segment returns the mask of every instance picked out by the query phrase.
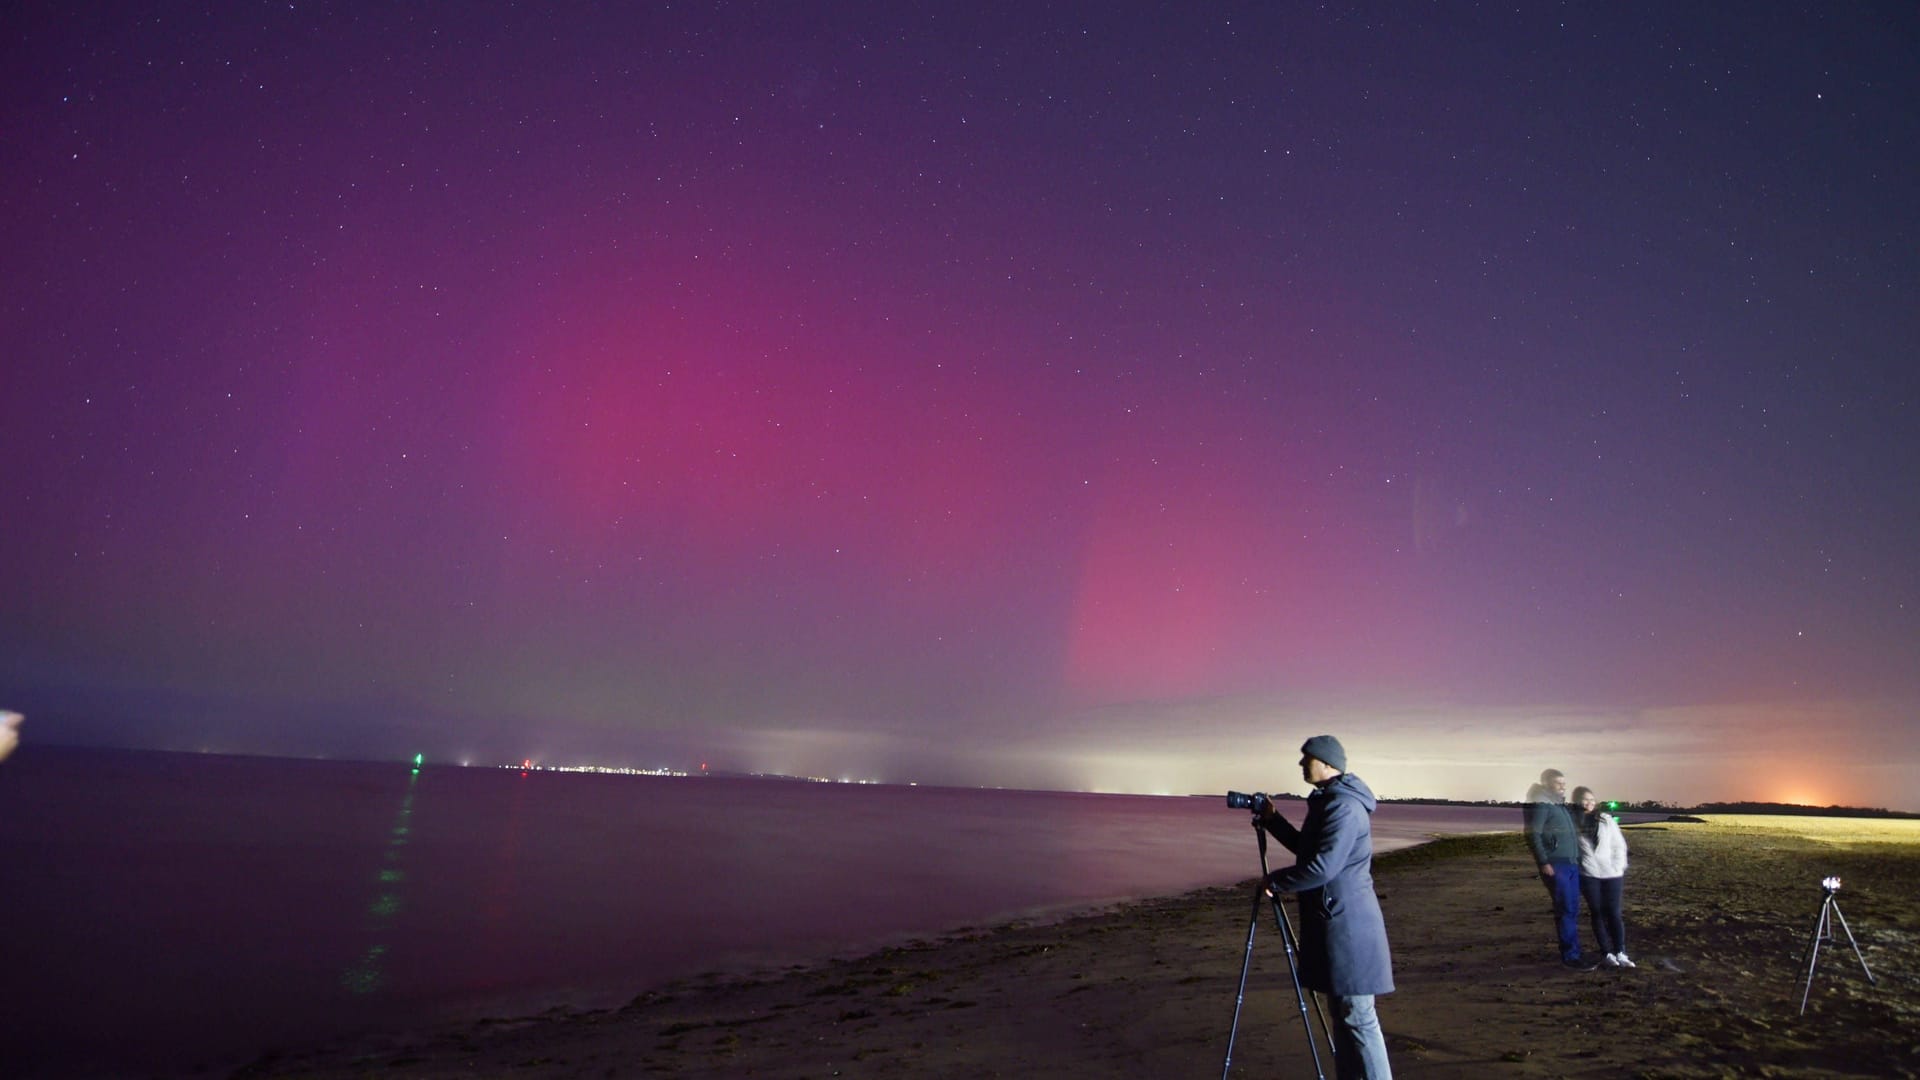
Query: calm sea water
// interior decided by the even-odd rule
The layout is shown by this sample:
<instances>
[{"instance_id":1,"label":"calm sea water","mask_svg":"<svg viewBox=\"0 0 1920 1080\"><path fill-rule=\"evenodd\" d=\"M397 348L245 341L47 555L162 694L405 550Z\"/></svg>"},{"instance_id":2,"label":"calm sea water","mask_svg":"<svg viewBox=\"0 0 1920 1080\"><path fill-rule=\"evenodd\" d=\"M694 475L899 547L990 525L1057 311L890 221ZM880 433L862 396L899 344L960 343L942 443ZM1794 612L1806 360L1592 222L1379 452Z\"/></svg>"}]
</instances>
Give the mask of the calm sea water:
<instances>
[{"instance_id":1,"label":"calm sea water","mask_svg":"<svg viewBox=\"0 0 1920 1080\"><path fill-rule=\"evenodd\" d=\"M25 748L0 770L0 1074L12 1076L186 1072L241 1063L262 1052L365 1030L532 1011L550 1004L610 1005L679 976L813 960L1016 917L1043 916L1254 877L1259 857L1245 815L1209 799L837 785L757 780L641 777L79 750ZM1443 833L1515 828L1511 809L1386 806L1375 817L1376 847L1384 851Z\"/></svg>"}]
</instances>

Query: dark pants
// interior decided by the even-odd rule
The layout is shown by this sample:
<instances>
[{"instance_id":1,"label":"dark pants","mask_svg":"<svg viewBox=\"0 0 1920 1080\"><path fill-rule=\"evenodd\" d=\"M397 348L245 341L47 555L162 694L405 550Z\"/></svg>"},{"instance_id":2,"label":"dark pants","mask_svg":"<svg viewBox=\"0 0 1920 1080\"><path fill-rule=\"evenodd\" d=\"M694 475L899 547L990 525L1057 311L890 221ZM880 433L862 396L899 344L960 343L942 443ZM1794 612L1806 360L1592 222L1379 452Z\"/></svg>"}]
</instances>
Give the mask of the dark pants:
<instances>
[{"instance_id":1,"label":"dark pants","mask_svg":"<svg viewBox=\"0 0 1920 1080\"><path fill-rule=\"evenodd\" d=\"M1584 876L1579 880L1589 913L1594 936L1604 954L1625 953L1625 932L1622 905L1624 877L1602 878Z\"/></svg>"},{"instance_id":2,"label":"dark pants","mask_svg":"<svg viewBox=\"0 0 1920 1080\"><path fill-rule=\"evenodd\" d=\"M1581 899L1581 879L1577 863L1554 860L1548 864L1553 870L1552 877L1542 877L1551 896L1560 951L1563 960L1578 960L1583 958L1578 936L1578 917Z\"/></svg>"}]
</instances>

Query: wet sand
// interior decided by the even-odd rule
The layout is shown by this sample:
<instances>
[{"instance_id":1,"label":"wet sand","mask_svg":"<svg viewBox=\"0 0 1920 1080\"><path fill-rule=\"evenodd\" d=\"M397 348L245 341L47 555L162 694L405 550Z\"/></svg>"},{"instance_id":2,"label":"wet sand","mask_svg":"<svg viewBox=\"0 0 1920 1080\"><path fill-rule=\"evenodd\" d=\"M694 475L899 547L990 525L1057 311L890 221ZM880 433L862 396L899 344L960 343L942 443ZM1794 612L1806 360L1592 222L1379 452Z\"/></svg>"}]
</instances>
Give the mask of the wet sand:
<instances>
[{"instance_id":1,"label":"wet sand","mask_svg":"<svg viewBox=\"0 0 1920 1080\"><path fill-rule=\"evenodd\" d=\"M1558 966L1546 896L1517 834L1449 838L1378 858L1375 871L1393 945L1398 991L1378 1003L1398 1077L1920 1077L1920 821L1719 816L1627 827L1632 862L1626 892L1630 952L1639 968L1572 973ZM265 1058L241 1072L246 1077L1087 1077L1192 1077L1220 1075L1252 905L1251 883L1139 903L1050 925L1013 925L970 931L861 958L750 976L718 976L681 982L606 1011L565 1011L371 1039ZM1233 1076L1313 1076L1279 932L1264 914L1233 1056ZM1870 985L1844 935L1821 948L1806 1014L1799 1014L1806 953L1821 905L1821 878L1843 876L1839 905L1878 984Z\"/></svg>"}]
</instances>

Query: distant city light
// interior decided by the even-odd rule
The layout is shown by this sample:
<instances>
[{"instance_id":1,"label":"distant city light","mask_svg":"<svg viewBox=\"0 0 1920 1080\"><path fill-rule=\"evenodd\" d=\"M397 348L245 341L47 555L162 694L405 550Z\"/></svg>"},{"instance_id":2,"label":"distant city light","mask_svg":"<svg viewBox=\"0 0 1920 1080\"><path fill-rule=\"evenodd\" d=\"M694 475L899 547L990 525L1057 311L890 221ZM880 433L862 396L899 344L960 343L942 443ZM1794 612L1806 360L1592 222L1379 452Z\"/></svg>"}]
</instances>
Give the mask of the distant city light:
<instances>
[{"instance_id":1,"label":"distant city light","mask_svg":"<svg viewBox=\"0 0 1920 1080\"><path fill-rule=\"evenodd\" d=\"M668 768L647 769L622 766L608 766L587 764L561 765L535 764L529 758L518 765L500 765L505 769L517 769L524 774L533 771L550 771L554 772L683 777L689 775L687 771Z\"/></svg>"},{"instance_id":2,"label":"distant city light","mask_svg":"<svg viewBox=\"0 0 1920 1080\"><path fill-rule=\"evenodd\" d=\"M707 763L702 763L698 772L664 766L653 768L591 764L536 764L529 758L518 764L503 764L495 767L519 771L524 775L534 771L665 777L709 776ZM753 778L798 781L813 783L832 783L858 785L882 785L889 782L881 779L846 777L837 778L776 773L749 772L731 775ZM908 786L918 786L910 782Z\"/></svg>"}]
</instances>

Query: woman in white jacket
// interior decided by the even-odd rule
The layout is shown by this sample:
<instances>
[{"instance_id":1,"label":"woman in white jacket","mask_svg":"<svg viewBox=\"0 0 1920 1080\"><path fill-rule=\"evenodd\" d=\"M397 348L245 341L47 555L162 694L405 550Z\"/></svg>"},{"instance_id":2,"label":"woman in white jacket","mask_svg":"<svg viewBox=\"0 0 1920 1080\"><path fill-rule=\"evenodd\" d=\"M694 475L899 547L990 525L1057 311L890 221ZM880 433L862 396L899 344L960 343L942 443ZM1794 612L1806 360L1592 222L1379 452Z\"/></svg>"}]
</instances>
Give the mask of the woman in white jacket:
<instances>
[{"instance_id":1,"label":"woman in white jacket","mask_svg":"<svg viewBox=\"0 0 1920 1080\"><path fill-rule=\"evenodd\" d=\"M1604 954L1604 966L1629 969L1637 965L1627 956L1622 901L1624 878L1628 863L1626 842L1617 821L1609 814L1599 811L1596 796L1590 788L1580 787L1573 792L1572 801L1579 809L1580 881L1595 938Z\"/></svg>"}]
</instances>

